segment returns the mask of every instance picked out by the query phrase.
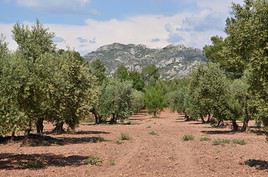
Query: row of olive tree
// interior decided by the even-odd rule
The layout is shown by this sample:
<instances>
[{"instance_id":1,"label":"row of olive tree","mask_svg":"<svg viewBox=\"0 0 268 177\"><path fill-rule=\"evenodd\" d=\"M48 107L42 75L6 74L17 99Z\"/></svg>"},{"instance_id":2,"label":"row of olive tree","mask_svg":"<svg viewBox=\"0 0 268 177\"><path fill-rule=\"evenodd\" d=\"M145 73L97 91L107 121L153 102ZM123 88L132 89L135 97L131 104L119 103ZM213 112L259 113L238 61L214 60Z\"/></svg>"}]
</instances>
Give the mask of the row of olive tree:
<instances>
[{"instance_id":1,"label":"row of olive tree","mask_svg":"<svg viewBox=\"0 0 268 177\"><path fill-rule=\"evenodd\" d=\"M50 32L38 22L31 27L18 24L14 26L12 31L14 39L18 45L18 49L14 52L10 52L7 47L7 44L1 36L0 45L0 136L11 133L14 137L17 131L25 131L25 135L29 135L32 131L34 124L38 133L43 135L43 121L52 122L55 126L54 133L60 133L64 131L63 127L66 123L70 129L74 130L79 123L80 119L91 112L95 117L96 124L106 122L115 123L126 120L131 114L136 113L145 108L145 90L160 77L158 70L154 65L146 66L142 72L130 71L123 66L119 66L115 74L111 77L107 76L105 66L98 59L88 63L76 51L66 51L57 49L53 42L54 34Z\"/></svg>"},{"instance_id":2,"label":"row of olive tree","mask_svg":"<svg viewBox=\"0 0 268 177\"><path fill-rule=\"evenodd\" d=\"M13 36L18 45L18 49L14 52L8 52L7 45L2 39L0 42L1 53L0 60L0 135L5 135L12 132L13 137L17 131L25 131L26 136L31 133L33 125L35 125L38 133L43 134L43 121L45 120L55 124L55 132L59 132L63 131L63 124L65 123L73 130L79 122L79 115L86 111L89 111L96 100L97 90L95 79L88 66L77 52L69 51L57 50L53 42L53 35L38 22L31 27L17 24L13 27Z\"/></svg>"},{"instance_id":3,"label":"row of olive tree","mask_svg":"<svg viewBox=\"0 0 268 177\"><path fill-rule=\"evenodd\" d=\"M249 120L254 117L257 121L262 120L264 126L268 126L268 98L268 81L267 72L268 65L267 61L268 57L268 50L267 46L268 38L268 22L267 17L268 9L268 5L267 1L261 0L245 0L243 5L233 4L233 8L232 16L226 20L226 30L227 37L223 38L216 36L211 38L213 44L204 47L204 52L208 59L209 63L196 68L190 76L186 78L187 82L179 85L180 88L171 93L170 105L175 111L184 112L187 118L201 118L203 122L205 117L211 118L212 116L218 120L218 126L225 120L232 120L233 130L239 130L236 120L242 120L243 124L240 131L244 131L247 129Z\"/></svg>"},{"instance_id":4,"label":"row of olive tree","mask_svg":"<svg viewBox=\"0 0 268 177\"><path fill-rule=\"evenodd\" d=\"M252 110L249 104L248 97L249 97L248 92L249 85L248 84L247 76L241 77L243 78L233 80L228 78L218 64L210 63L199 65L190 75L179 82L178 87L175 91L169 93L168 98L169 102L169 106L175 111L180 113L184 113L186 120L196 120L200 118L203 123L208 123L215 119L217 120L217 126L222 125L224 120L230 120L233 126L233 130L238 130L237 120L243 120L243 127L240 129L244 132L247 127L249 117L252 112Z\"/></svg>"},{"instance_id":5,"label":"row of olive tree","mask_svg":"<svg viewBox=\"0 0 268 177\"><path fill-rule=\"evenodd\" d=\"M91 110L95 118L96 124L102 123L108 120L113 123L126 120L131 114L140 112L142 109L147 108L151 114L153 113L155 117L164 107L164 92L161 85L159 70L153 65L149 65L145 66L141 72L135 71L131 71L123 65L119 65L112 77L108 77L105 73L105 67L101 61L97 59L91 62L90 65L94 75L96 76L99 89L97 102L94 105Z\"/></svg>"},{"instance_id":6,"label":"row of olive tree","mask_svg":"<svg viewBox=\"0 0 268 177\"><path fill-rule=\"evenodd\" d=\"M226 27L225 31L228 36L224 39L216 36L211 39L213 44L204 48L205 53L210 61L219 64L221 68L226 74L229 79L236 81L233 86L237 89L240 84L242 93L244 94L236 96L242 104L242 109L244 120L242 130L246 130L250 117L254 117L258 120L262 120L264 126L268 126L268 103L267 105L268 97L268 82L267 71L268 65L267 61L268 57L268 50L267 46L268 38L268 20L267 22L268 4L266 0L245 0L243 5L233 4L233 15L227 19Z\"/></svg>"}]
</instances>

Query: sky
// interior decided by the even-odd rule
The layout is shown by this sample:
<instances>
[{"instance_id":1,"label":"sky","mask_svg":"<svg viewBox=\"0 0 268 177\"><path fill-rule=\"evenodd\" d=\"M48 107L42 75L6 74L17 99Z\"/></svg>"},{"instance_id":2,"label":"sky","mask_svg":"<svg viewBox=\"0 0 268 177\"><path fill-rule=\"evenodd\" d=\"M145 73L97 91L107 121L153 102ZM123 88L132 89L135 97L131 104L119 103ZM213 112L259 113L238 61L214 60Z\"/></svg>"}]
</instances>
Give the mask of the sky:
<instances>
[{"instance_id":1,"label":"sky","mask_svg":"<svg viewBox=\"0 0 268 177\"><path fill-rule=\"evenodd\" d=\"M93 51L101 46L117 42L125 44L143 44L151 48L161 48L171 44L175 45L182 44L188 47L203 48L203 46L210 43L210 37L216 35L224 36L225 19L230 16L232 2L242 4L244 0L0 0L0 31L5 37L11 50L15 50L17 46L12 37L12 26L16 23L31 25L38 19L51 32L55 33L54 41L58 48L68 48L76 50L83 54Z\"/></svg>"}]
</instances>

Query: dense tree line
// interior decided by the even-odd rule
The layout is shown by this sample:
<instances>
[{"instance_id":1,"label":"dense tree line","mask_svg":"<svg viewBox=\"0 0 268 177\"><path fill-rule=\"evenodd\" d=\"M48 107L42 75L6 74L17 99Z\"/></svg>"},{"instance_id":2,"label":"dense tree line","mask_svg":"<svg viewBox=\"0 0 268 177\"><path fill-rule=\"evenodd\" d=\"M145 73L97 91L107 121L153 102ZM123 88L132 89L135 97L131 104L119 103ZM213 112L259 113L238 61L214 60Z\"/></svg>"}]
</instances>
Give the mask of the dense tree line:
<instances>
[{"instance_id":1,"label":"dense tree line","mask_svg":"<svg viewBox=\"0 0 268 177\"><path fill-rule=\"evenodd\" d=\"M255 118L257 124L263 123L264 127L268 127L268 61L268 17L268 2L264 0L246 0L243 5L233 4L232 16L226 20L226 38L215 36L211 38L212 44L204 47L204 52L208 60L208 63L201 63L193 68L190 74L182 78L170 80L162 80L158 68L153 65L147 65L140 71L131 71L121 64L112 76L107 75L105 65L98 59L88 63L75 51L57 49L53 41L54 34L50 32L38 22L31 27L18 24L14 26L12 31L14 39L18 45L18 49L14 52L10 52L3 37L0 37L0 135L10 134L14 137L17 131L24 131L25 135L29 135L35 126L37 133L43 134L43 121L51 122L55 125L54 132L59 133L64 131L63 124L67 125L69 129L74 130L83 116L90 114L94 115L96 124L126 122L129 116L146 108L155 118L164 108L169 107L173 110L184 114L186 120L195 120L200 119L204 123L210 123L216 126L223 126L225 121L231 121L233 130L247 131L249 119ZM237 123L240 119L243 123L241 127Z\"/></svg>"},{"instance_id":2,"label":"dense tree line","mask_svg":"<svg viewBox=\"0 0 268 177\"><path fill-rule=\"evenodd\" d=\"M77 51L57 49L53 42L54 34L49 32L38 20L33 26L27 26L19 24L14 25L12 32L19 49L13 52L9 51L3 36L0 39L0 136L9 135L15 136L17 132L24 131L26 136L30 135L35 129L39 135L43 135L44 121L52 123L55 127L53 133L63 133L65 123L69 130L74 130L79 123L81 118L91 113L94 115L96 124L108 122L112 124L125 121L132 114L136 113L145 108L145 102L149 105L150 101L144 99L148 93L158 81L160 77L158 69L153 65L146 66L141 72L135 71L130 71L124 66L119 66L113 76L108 76L105 67L101 61L97 59L89 63L84 60ZM154 110L154 115L162 109L163 103L158 104L159 100L153 102L153 108L147 107Z\"/></svg>"},{"instance_id":3,"label":"dense tree line","mask_svg":"<svg viewBox=\"0 0 268 177\"><path fill-rule=\"evenodd\" d=\"M173 93L169 102L170 107L179 112L184 112L187 119L196 119L200 118L204 123L212 120L219 126L226 120L230 120L232 123L233 130L237 130L246 131L250 118L255 118L258 124L262 122L264 126L268 126L268 108L268 86L268 76L267 72L268 64L267 62L268 52L267 44L268 40L268 2L265 0L245 0L243 5L233 4L232 9L232 16L226 20L226 26L225 31L228 37L224 38L217 36L211 37L212 45L204 46L204 52L208 60L208 64L202 64L194 69L192 73L187 77L184 80ZM243 123L242 127L238 128L237 120L241 120Z\"/></svg>"},{"instance_id":4,"label":"dense tree line","mask_svg":"<svg viewBox=\"0 0 268 177\"><path fill-rule=\"evenodd\" d=\"M17 51L13 52L9 52L6 47L6 43L2 40L1 42L0 75L0 120L1 118L0 130L1 136L11 132L14 137L16 131L24 130L26 135L29 135L34 124L38 133L43 134L43 120L55 123L55 132L59 132L63 130L63 124L66 123L72 130L79 122L79 115L89 110L91 105L96 101L96 89L95 78L91 72L88 65L77 52L69 51L57 50L53 42L54 33L49 33L38 21L35 25L31 27L17 24L13 27L13 36L18 45Z\"/></svg>"}]
</instances>

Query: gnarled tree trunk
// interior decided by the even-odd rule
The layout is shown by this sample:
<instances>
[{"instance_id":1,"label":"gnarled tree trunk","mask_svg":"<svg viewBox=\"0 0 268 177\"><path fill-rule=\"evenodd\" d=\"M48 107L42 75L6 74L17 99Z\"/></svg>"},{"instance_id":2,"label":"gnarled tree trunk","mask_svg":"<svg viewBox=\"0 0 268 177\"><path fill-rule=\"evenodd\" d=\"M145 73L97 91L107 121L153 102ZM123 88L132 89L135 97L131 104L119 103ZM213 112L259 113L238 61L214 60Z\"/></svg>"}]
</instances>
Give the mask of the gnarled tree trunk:
<instances>
[{"instance_id":1,"label":"gnarled tree trunk","mask_svg":"<svg viewBox=\"0 0 268 177\"><path fill-rule=\"evenodd\" d=\"M56 123L56 127L54 128L52 132L56 134L61 134L65 132L63 127L64 123L65 122L61 121Z\"/></svg>"},{"instance_id":2,"label":"gnarled tree trunk","mask_svg":"<svg viewBox=\"0 0 268 177\"><path fill-rule=\"evenodd\" d=\"M232 120L232 131L238 131L239 126L238 125L236 121L237 120Z\"/></svg>"},{"instance_id":3,"label":"gnarled tree trunk","mask_svg":"<svg viewBox=\"0 0 268 177\"><path fill-rule=\"evenodd\" d=\"M117 122L117 115L114 113L112 113L112 119L110 120L110 124L116 124Z\"/></svg>"},{"instance_id":4,"label":"gnarled tree trunk","mask_svg":"<svg viewBox=\"0 0 268 177\"><path fill-rule=\"evenodd\" d=\"M32 120L30 119L28 123L28 129L25 130L24 135L27 137L29 137L30 133L32 130Z\"/></svg>"},{"instance_id":5,"label":"gnarled tree trunk","mask_svg":"<svg viewBox=\"0 0 268 177\"><path fill-rule=\"evenodd\" d=\"M101 117L95 108L92 108L90 112L94 115L95 119L95 124L101 124Z\"/></svg>"},{"instance_id":6,"label":"gnarled tree trunk","mask_svg":"<svg viewBox=\"0 0 268 177\"><path fill-rule=\"evenodd\" d=\"M223 120L219 120L216 127L219 127L217 128L222 127L224 126L224 121Z\"/></svg>"},{"instance_id":7,"label":"gnarled tree trunk","mask_svg":"<svg viewBox=\"0 0 268 177\"><path fill-rule=\"evenodd\" d=\"M185 113L184 112L185 121L190 121L190 117Z\"/></svg>"},{"instance_id":8,"label":"gnarled tree trunk","mask_svg":"<svg viewBox=\"0 0 268 177\"><path fill-rule=\"evenodd\" d=\"M249 121L249 115L248 111L247 100L245 102L245 106L244 110L245 108L244 112L245 110L244 114L243 127L242 125L241 131L243 132L247 130Z\"/></svg>"},{"instance_id":9,"label":"gnarled tree trunk","mask_svg":"<svg viewBox=\"0 0 268 177\"><path fill-rule=\"evenodd\" d=\"M206 122L206 123L210 123L211 120L211 116L212 117L210 113L208 113L208 118Z\"/></svg>"},{"instance_id":10,"label":"gnarled tree trunk","mask_svg":"<svg viewBox=\"0 0 268 177\"><path fill-rule=\"evenodd\" d=\"M207 123L206 122L204 119L204 118L201 114L200 117L203 124Z\"/></svg>"},{"instance_id":11,"label":"gnarled tree trunk","mask_svg":"<svg viewBox=\"0 0 268 177\"><path fill-rule=\"evenodd\" d=\"M44 128L43 124L44 118L38 118L36 122L36 126L37 134L42 135L43 135L43 128Z\"/></svg>"}]
</instances>

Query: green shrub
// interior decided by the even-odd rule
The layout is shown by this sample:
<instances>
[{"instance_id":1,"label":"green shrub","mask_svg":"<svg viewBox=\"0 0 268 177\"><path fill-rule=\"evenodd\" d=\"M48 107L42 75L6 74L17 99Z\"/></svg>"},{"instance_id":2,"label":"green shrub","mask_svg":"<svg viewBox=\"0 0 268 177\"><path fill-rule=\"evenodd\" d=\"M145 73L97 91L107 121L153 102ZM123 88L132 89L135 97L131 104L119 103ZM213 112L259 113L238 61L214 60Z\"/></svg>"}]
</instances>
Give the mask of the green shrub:
<instances>
[{"instance_id":1,"label":"green shrub","mask_svg":"<svg viewBox=\"0 0 268 177\"><path fill-rule=\"evenodd\" d=\"M213 145L219 145L230 144L231 140L227 139L214 139L212 142Z\"/></svg>"},{"instance_id":2,"label":"green shrub","mask_svg":"<svg viewBox=\"0 0 268 177\"><path fill-rule=\"evenodd\" d=\"M118 139L114 142L119 145L124 143L123 142L123 141L119 139Z\"/></svg>"},{"instance_id":3,"label":"green shrub","mask_svg":"<svg viewBox=\"0 0 268 177\"><path fill-rule=\"evenodd\" d=\"M121 133L119 140L125 141L126 140L130 140L130 136L126 133Z\"/></svg>"},{"instance_id":4,"label":"green shrub","mask_svg":"<svg viewBox=\"0 0 268 177\"><path fill-rule=\"evenodd\" d=\"M218 123L217 119L213 118L211 118L210 123L210 124L212 127L216 127L217 123Z\"/></svg>"},{"instance_id":5,"label":"green shrub","mask_svg":"<svg viewBox=\"0 0 268 177\"><path fill-rule=\"evenodd\" d=\"M157 132L153 131L149 132L150 135L154 135L154 136L158 135Z\"/></svg>"},{"instance_id":6,"label":"green shrub","mask_svg":"<svg viewBox=\"0 0 268 177\"><path fill-rule=\"evenodd\" d=\"M43 162L39 160L34 160L29 162L28 162L26 166L26 168L33 169L40 169L45 167L43 166L45 166Z\"/></svg>"},{"instance_id":7,"label":"green shrub","mask_svg":"<svg viewBox=\"0 0 268 177\"><path fill-rule=\"evenodd\" d=\"M90 156L85 160L86 164L92 165L99 166L101 165L103 161L98 157L94 156Z\"/></svg>"},{"instance_id":8,"label":"green shrub","mask_svg":"<svg viewBox=\"0 0 268 177\"><path fill-rule=\"evenodd\" d=\"M208 137L204 136L205 137L201 137L200 140L201 141L210 141L212 140Z\"/></svg>"},{"instance_id":9,"label":"green shrub","mask_svg":"<svg viewBox=\"0 0 268 177\"><path fill-rule=\"evenodd\" d=\"M187 134L183 136L182 139L184 141L190 141L194 140L194 139L193 135L189 134Z\"/></svg>"},{"instance_id":10,"label":"green shrub","mask_svg":"<svg viewBox=\"0 0 268 177\"><path fill-rule=\"evenodd\" d=\"M245 145L248 143L243 139L236 139L232 140L233 145L234 144Z\"/></svg>"}]
</instances>

